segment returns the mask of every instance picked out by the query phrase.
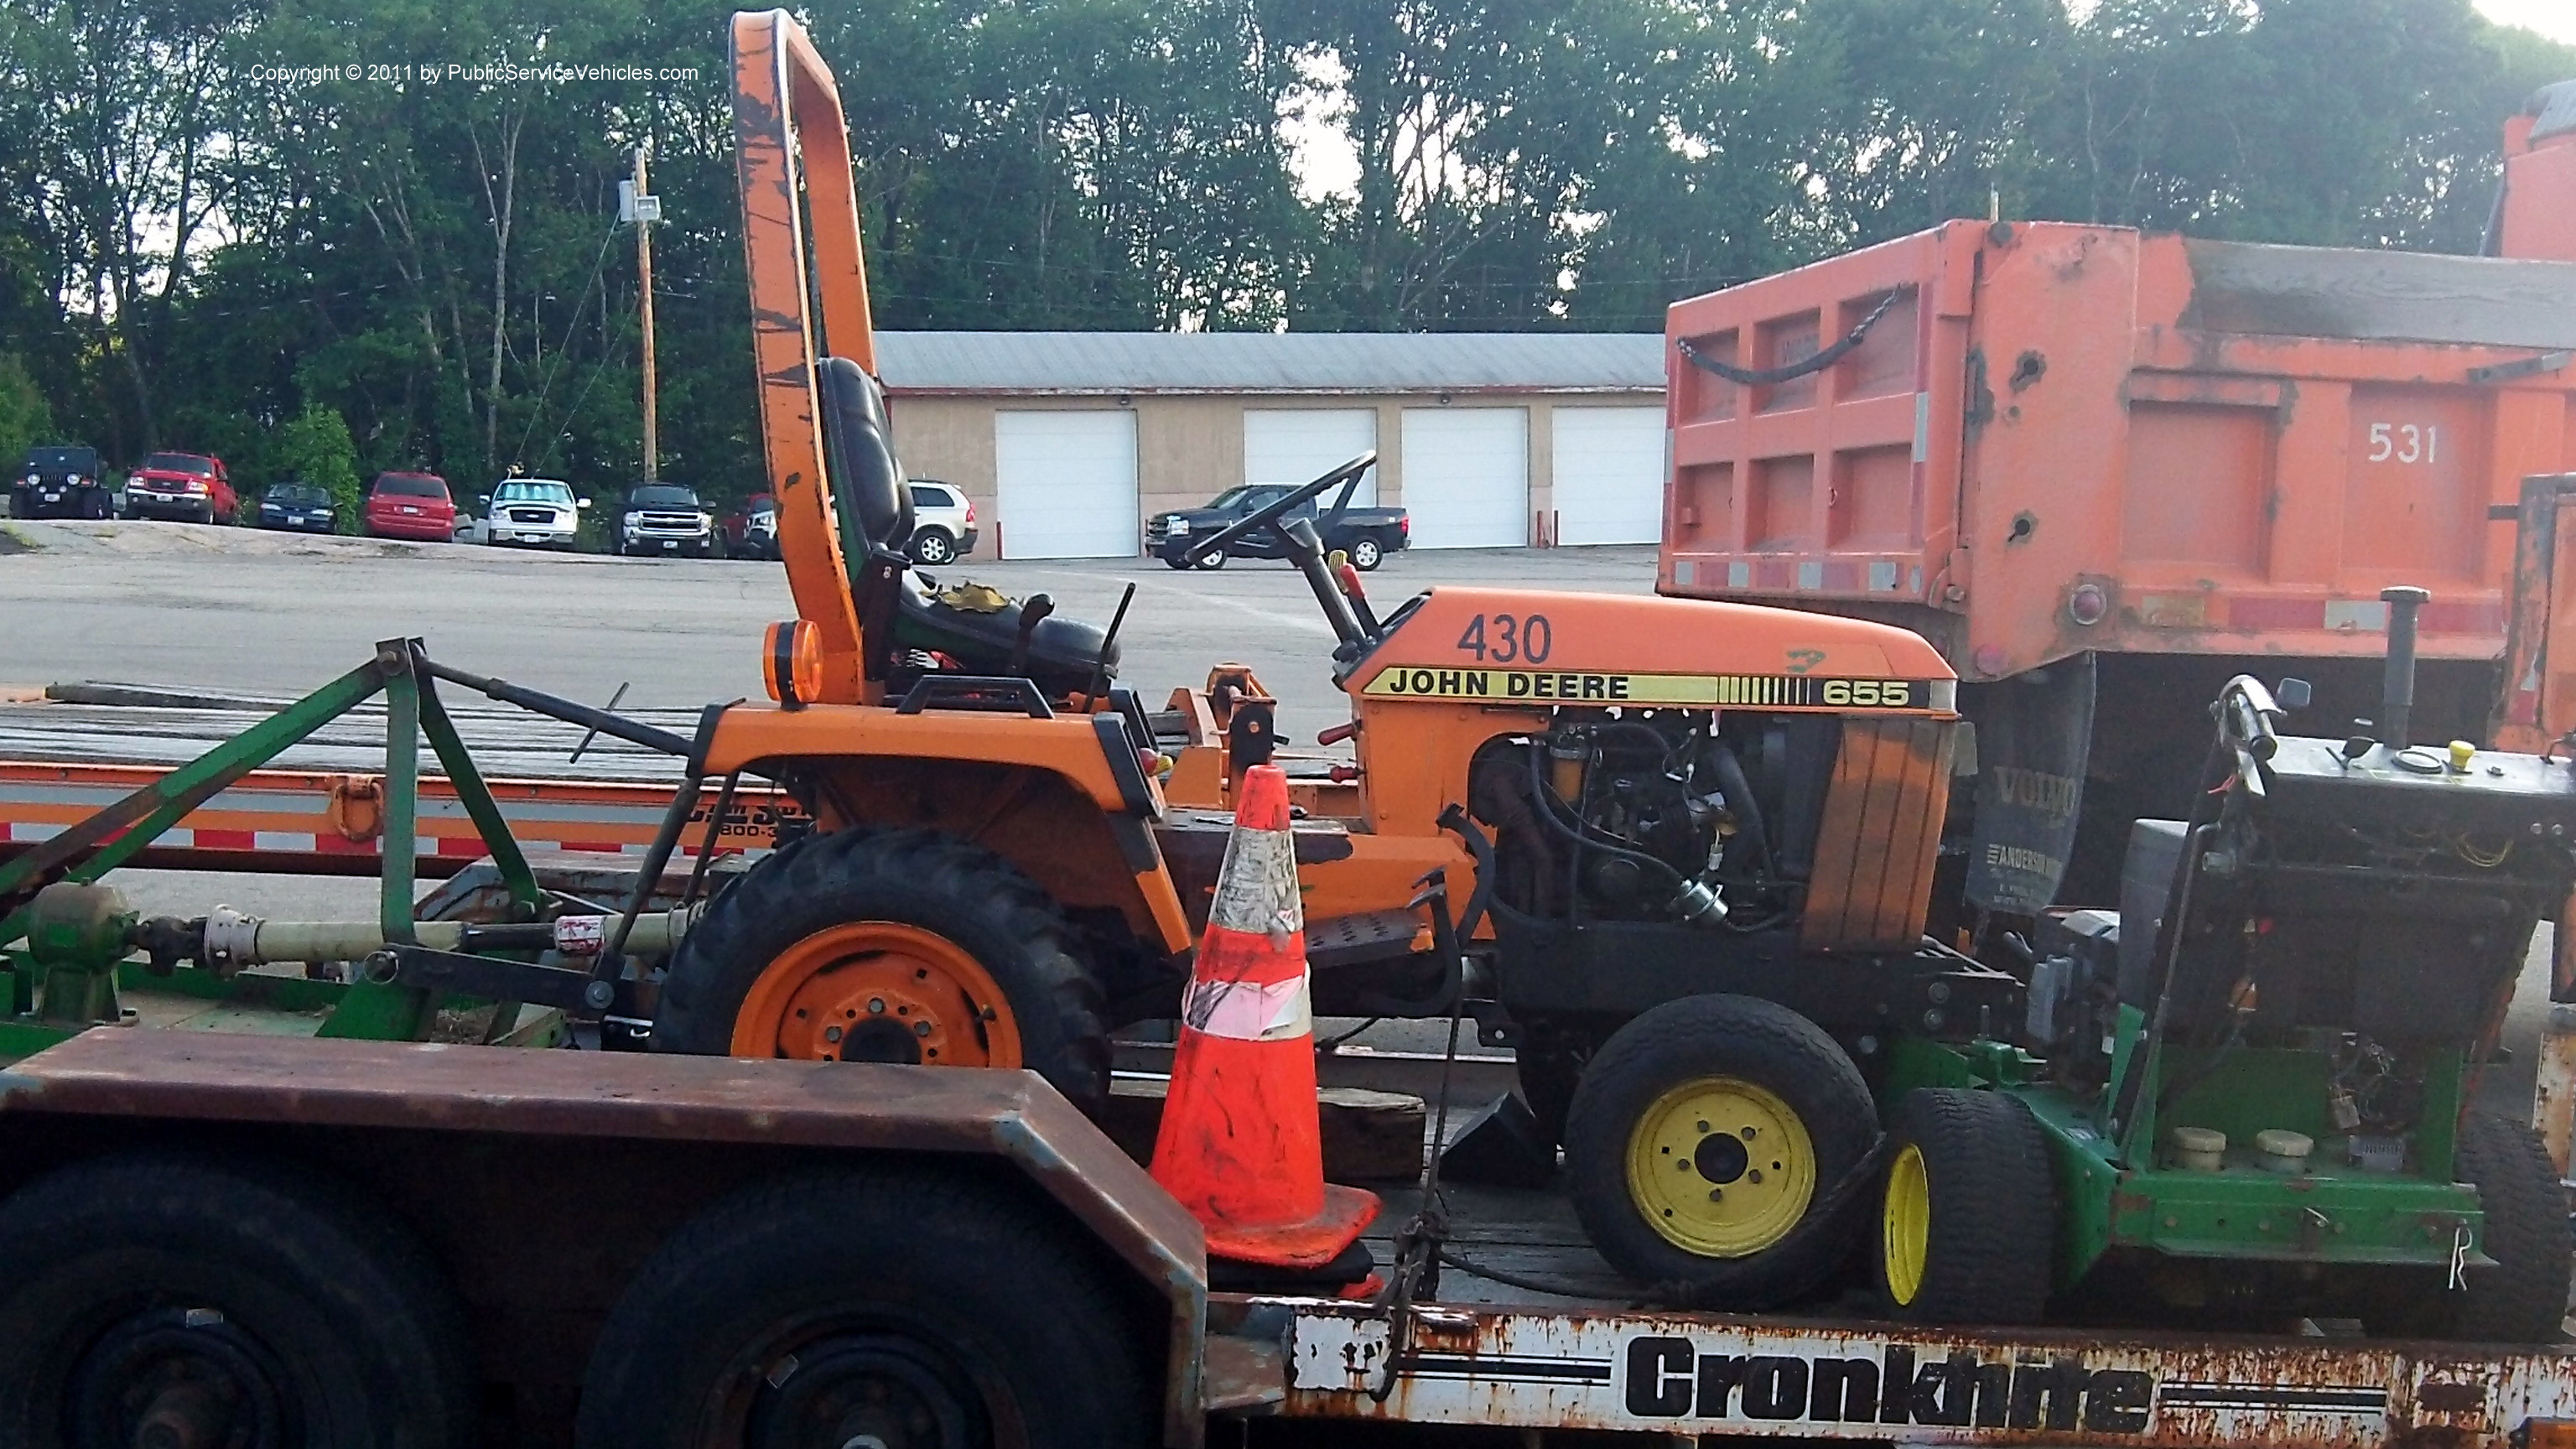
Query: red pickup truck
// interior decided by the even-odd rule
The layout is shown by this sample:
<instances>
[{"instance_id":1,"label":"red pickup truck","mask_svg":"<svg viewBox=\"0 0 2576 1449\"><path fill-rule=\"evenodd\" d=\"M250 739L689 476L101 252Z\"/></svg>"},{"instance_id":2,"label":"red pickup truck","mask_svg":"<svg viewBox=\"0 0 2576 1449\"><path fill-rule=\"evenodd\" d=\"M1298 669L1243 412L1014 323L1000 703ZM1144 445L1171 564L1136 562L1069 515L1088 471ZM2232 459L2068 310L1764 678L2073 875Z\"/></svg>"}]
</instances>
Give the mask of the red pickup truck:
<instances>
[{"instance_id":1,"label":"red pickup truck","mask_svg":"<svg viewBox=\"0 0 2576 1449\"><path fill-rule=\"evenodd\" d=\"M129 475L125 495L126 512L133 517L165 517L207 524L238 522L239 500L220 458L207 455L165 452L149 454Z\"/></svg>"}]
</instances>

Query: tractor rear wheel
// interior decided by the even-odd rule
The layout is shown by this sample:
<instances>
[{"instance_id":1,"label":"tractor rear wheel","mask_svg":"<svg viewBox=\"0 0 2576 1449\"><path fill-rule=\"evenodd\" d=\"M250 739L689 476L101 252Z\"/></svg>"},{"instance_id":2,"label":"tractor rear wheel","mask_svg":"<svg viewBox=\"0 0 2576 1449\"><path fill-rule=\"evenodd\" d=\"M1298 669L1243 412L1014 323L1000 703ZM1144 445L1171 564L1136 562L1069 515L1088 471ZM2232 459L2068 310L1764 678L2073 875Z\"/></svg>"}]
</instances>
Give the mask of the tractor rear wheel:
<instances>
[{"instance_id":1,"label":"tractor rear wheel","mask_svg":"<svg viewBox=\"0 0 2576 1449\"><path fill-rule=\"evenodd\" d=\"M2050 1292L2056 1215L2049 1145L2045 1130L2021 1100L1992 1090L1917 1089L1906 1096L1891 1132L1894 1150L1884 1181L1877 1262L1882 1305L1895 1319L1932 1324L2006 1326L2039 1322Z\"/></svg>"},{"instance_id":2,"label":"tractor rear wheel","mask_svg":"<svg viewBox=\"0 0 2576 1449\"><path fill-rule=\"evenodd\" d=\"M2535 1132L2502 1118L2472 1114L2461 1123L2456 1150L2456 1178L2478 1188L2485 1226L2481 1247L2499 1266L2469 1272L2465 1292L2445 1297L2457 1302L2438 1336L2466 1342L2533 1343L2556 1340L2568 1308L2572 1247L2565 1195L2556 1170Z\"/></svg>"},{"instance_id":3,"label":"tractor rear wheel","mask_svg":"<svg viewBox=\"0 0 2576 1449\"><path fill-rule=\"evenodd\" d=\"M1713 994L1664 1003L1626 1023L1593 1054L1572 1097L1564 1134L1572 1201L1594 1247L1619 1271L1704 1307L1750 1311L1776 1306L1812 1290L1843 1261L1852 1243L1852 1214L1819 1212L1875 1145L1879 1127L1870 1091L1846 1052L1815 1023L1777 1004L1743 996Z\"/></svg>"},{"instance_id":4,"label":"tractor rear wheel","mask_svg":"<svg viewBox=\"0 0 2576 1449\"><path fill-rule=\"evenodd\" d=\"M934 831L862 829L805 837L765 860L726 889L685 936L663 984L651 1042L656 1050L693 1054L1019 1068L1037 1071L1086 1114L1098 1114L1108 1091L1109 1049L1096 979L1066 949L1067 924L1045 892L1000 856Z\"/></svg>"}]
</instances>

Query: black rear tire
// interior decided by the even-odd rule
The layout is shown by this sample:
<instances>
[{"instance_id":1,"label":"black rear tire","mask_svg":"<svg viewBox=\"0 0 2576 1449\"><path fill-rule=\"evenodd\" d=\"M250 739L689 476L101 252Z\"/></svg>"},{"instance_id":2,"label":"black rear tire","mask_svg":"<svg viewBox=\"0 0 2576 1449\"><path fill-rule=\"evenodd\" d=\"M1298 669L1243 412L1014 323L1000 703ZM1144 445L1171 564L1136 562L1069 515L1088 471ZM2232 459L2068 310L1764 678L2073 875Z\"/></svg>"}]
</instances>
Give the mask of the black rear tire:
<instances>
[{"instance_id":1,"label":"black rear tire","mask_svg":"<svg viewBox=\"0 0 2576 1449\"><path fill-rule=\"evenodd\" d=\"M1044 1077L1087 1115L1097 1115L1107 1100L1110 1052L1098 981L1066 948L1068 929L1059 909L1040 887L1002 857L932 830L859 828L805 837L776 852L726 888L685 936L663 983L652 1038L654 1050L722 1056L733 1048L736 1019L769 966L809 936L854 922L883 921L915 926L957 945L991 976L1010 1006L1024 1065Z\"/></svg>"},{"instance_id":2,"label":"black rear tire","mask_svg":"<svg viewBox=\"0 0 2576 1449\"><path fill-rule=\"evenodd\" d=\"M1089 1247L1051 1217L980 1178L891 1163L816 1172L758 1183L712 1206L657 1250L611 1312L584 1377L575 1449L690 1449L717 1443L764 1449L865 1443L1075 1449L1160 1443L1156 1325Z\"/></svg>"},{"instance_id":3,"label":"black rear tire","mask_svg":"<svg viewBox=\"0 0 2576 1449\"><path fill-rule=\"evenodd\" d=\"M2527 1344L2557 1340L2568 1309L2571 1259L2576 1253L2569 1226L2566 1194L2545 1148L2531 1129L2501 1118L2472 1114L2462 1122L2457 1143L2455 1176L2478 1189L2485 1221L2483 1249L2499 1266L2472 1271L2440 1336L2461 1341Z\"/></svg>"},{"instance_id":4,"label":"black rear tire","mask_svg":"<svg viewBox=\"0 0 2576 1449\"><path fill-rule=\"evenodd\" d=\"M340 1185L281 1162L223 1162L185 1151L135 1151L90 1160L44 1175L0 1204L0 1442L23 1449L77 1449L144 1442L146 1416L160 1415L168 1442L329 1445L336 1449L461 1449L477 1439L477 1402L459 1309L427 1251L376 1207Z\"/></svg>"},{"instance_id":5,"label":"black rear tire","mask_svg":"<svg viewBox=\"0 0 2576 1449\"><path fill-rule=\"evenodd\" d=\"M1362 572L1372 572L1379 568L1383 561L1385 549L1376 538L1364 535L1352 541L1347 551L1350 560L1356 569Z\"/></svg>"},{"instance_id":6,"label":"black rear tire","mask_svg":"<svg viewBox=\"0 0 2576 1449\"><path fill-rule=\"evenodd\" d=\"M1988 1090L1917 1089L1905 1097L1890 1133L1894 1150L1880 1196L1881 1220L1876 1259L1881 1306L1895 1319L1929 1324L2007 1326L2041 1322L2052 1283L2056 1216L2053 1175L2046 1131L2019 1098Z\"/></svg>"},{"instance_id":7,"label":"black rear tire","mask_svg":"<svg viewBox=\"0 0 2576 1449\"><path fill-rule=\"evenodd\" d=\"M1613 1268L1694 1305L1735 1311L1772 1308L1814 1289L1844 1261L1853 1243L1855 1214L1823 1212L1832 1191L1860 1166L1879 1136L1875 1107L1867 1085L1844 1050L1815 1023L1773 1002L1714 993L1665 1003L1625 1023L1592 1055L1573 1094L1564 1136L1572 1201L1591 1241ZM1750 1108L1745 1125L1700 1123L1701 1146L1677 1155L1638 1146L1660 1120L1688 1127L1692 1113L1674 1104L1696 1090L1738 1103L1761 1093L1789 1117ZM1709 1225L1704 1233L1693 1221L1693 1203L1702 1192L1717 1214L1750 1213L1766 1201L1787 1218ZM1759 1138L1753 1119L1774 1116L1772 1135ZM1645 1163L1679 1169L1673 1179L1645 1173ZM1718 1244L1704 1249L1677 1240L1675 1233ZM1786 1182L1807 1182L1804 1200Z\"/></svg>"}]
</instances>

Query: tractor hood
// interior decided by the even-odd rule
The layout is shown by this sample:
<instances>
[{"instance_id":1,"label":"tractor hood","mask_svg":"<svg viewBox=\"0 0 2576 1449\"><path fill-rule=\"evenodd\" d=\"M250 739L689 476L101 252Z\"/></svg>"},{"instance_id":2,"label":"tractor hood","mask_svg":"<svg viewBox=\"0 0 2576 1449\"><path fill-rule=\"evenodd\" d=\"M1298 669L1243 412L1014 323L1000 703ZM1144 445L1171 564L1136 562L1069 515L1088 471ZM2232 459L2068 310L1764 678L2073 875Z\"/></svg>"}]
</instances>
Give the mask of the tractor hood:
<instances>
[{"instance_id":1,"label":"tractor hood","mask_svg":"<svg viewBox=\"0 0 2576 1449\"><path fill-rule=\"evenodd\" d=\"M1552 707L1564 705L1955 713L1957 676L1922 637L1894 626L1807 612L1716 601L1440 587L1401 609L1386 638L1347 673L1346 688L1367 696Z\"/></svg>"}]
</instances>

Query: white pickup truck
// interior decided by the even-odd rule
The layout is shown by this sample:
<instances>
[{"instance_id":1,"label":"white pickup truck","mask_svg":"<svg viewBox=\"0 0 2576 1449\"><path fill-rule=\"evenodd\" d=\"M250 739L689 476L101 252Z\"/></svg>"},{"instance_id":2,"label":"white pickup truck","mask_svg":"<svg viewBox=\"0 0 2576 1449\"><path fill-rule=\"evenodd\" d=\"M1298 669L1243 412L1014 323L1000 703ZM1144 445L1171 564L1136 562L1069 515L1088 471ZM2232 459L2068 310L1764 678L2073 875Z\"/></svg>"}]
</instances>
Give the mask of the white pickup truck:
<instances>
[{"instance_id":1,"label":"white pickup truck","mask_svg":"<svg viewBox=\"0 0 2576 1449\"><path fill-rule=\"evenodd\" d=\"M485 512L481 540L490 545L533 546L569 551L576 546L581 511L591 507L591 499L577 498L569 483L551 479L513 478L499 483L493 492L481 496Z\"/></svg>"}]
</instances>

